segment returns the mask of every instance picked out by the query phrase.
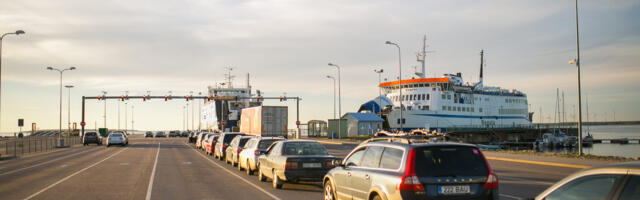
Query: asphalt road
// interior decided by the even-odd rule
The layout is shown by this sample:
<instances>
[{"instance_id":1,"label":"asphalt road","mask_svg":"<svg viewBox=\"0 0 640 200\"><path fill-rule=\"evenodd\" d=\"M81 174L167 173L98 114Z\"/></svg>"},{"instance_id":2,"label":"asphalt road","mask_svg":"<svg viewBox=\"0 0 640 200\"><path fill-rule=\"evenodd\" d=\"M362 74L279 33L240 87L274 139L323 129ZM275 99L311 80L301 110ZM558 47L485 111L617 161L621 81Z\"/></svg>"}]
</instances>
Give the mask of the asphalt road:
<instances>
[{"instance_id":1,"label":"asphalt road","mask_svg":"<svg viewBox=\"0 0 640 200\"><path fill-rule=\"evenodd\" d=\"M259 182L256 175L249 176L224 162L216 160L186 142L186 138L143 138L134 135L130 140L130 145L125 147L79 146L12 160L0 161L0 193L3 199L322 199L322 188L320 183L285 184L282 189L273 189L270 182ZM578 169L518 163L514 162L490 160L490 165L500 178L501 199L513 199L533 197L557 181ZM330 153L343 158L355 145L349 144L341 145L325 144Z\"/></svg>"}]
</instances>

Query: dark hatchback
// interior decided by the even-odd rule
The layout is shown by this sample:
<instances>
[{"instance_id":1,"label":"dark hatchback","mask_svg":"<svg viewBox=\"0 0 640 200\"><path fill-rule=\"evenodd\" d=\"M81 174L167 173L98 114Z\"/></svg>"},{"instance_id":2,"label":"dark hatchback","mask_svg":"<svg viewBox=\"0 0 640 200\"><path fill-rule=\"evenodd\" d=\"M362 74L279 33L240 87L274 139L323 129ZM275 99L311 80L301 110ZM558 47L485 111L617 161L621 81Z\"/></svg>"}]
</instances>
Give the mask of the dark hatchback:
<instances>
[{"instance_id":1,"label":"dark hatchback","mask_svg":"<svg viewBox=\"0 0 640 200\"><path fill-rule=\"evenodd\" d=\"M214 157L219 159L220 160L224 160L225 158L226 150L228 146L229 148L230 143L233 139L234 138L239 135L245 135L244 133L232 132L228 132L226 133L221 133L215 144L213 151Z\"/></svg>"},{"instance_id":2,"label":"dark hatchback","mask_svg":"<svg viewBox=\"0 0 640 200\"><path fill-rule=\"evenodd\" d=\"M150 131L148 131L145 133L145 137L153 137L153 133Z\"/></svg>"},{"instance_id":3,"label":"dark hatchback","mask_svg":"<svg viewBox=\"0 0 640 200\"><path fill-rule=\"evenodd\" d=\"M333 162L336 158L328 154L324 146L315 141L295 140L290 140L286 141L278 141L271 145L265 154L258 157L258 175L260 181L266 181L267 177L272 179L274 188L281 188L285 182L297 183L299 181L321 181L325 174L334 167Z\"/></svg>"},{"instance_id":4,"label":"dark hatchback","mask_svg":"<svg viewBox=\"0 0 640 200\"><path fill-rule=\"evenodd\" d=\"M87 145L91 143L94 143L98 145L101 145L102 143L101 137L95 132L86 132L83 136L83 145Z\"/></svg>"}]
</instances>

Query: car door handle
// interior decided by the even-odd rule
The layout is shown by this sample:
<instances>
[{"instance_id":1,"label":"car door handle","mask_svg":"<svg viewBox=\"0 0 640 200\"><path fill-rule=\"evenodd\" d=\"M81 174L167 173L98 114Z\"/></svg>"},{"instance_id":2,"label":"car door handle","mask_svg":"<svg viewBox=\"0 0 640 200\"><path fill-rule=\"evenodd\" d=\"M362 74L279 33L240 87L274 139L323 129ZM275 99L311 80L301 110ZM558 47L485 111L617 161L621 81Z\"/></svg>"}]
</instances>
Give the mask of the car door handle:
<instances>
[{"instance_id":1,"label":"car door handle","mask_svg":"<svg viewBox=\"0 0 640 200\"><path fill-rule=\"evenodd\" d=\"M349 172L347 172L347 176L350 177L351 175L351 173Z\"/></svg>"},{"instance_id":2,"label":"car door handle","mask_svg":"<svg viewBox=\"0 0 640 200\"><path fill-rule=\"evenodd\" d=\"M364 180L369 180L370 178L370 177L367 173L364 178L366 179Z\"/></svg>"}]
</instances>

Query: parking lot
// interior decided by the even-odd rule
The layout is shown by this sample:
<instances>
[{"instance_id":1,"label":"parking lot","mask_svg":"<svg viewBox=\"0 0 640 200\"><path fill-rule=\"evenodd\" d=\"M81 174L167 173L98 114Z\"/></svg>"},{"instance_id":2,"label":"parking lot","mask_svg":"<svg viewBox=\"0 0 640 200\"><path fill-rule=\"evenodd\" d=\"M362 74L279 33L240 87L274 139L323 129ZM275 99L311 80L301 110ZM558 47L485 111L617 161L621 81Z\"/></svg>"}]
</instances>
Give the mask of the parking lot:
<instances>
[{"instance_id":1,"label":"parking lot","mask_svg":"<svg viewBox=\"0 0 640 200\"><path fill-rule=\"evenodd\" d=\"M274 189L270 182L259 182L256 174L251 176L194 148L193 144L187 143L187 138L144 138L140 136L132 136L129 145L124 147L86 146L79 146L17 159L0 161L0 192L4 199L322 199L322 187L320 183L285 184L282 189ZM499 174L501 199L515 199L523 197L533 197L554 182L576 170L568 168L541 166L490 160L491 167ZM343 158L355 145L346 145L324 144L332 155Z\"/></svg>"}]
</instances>

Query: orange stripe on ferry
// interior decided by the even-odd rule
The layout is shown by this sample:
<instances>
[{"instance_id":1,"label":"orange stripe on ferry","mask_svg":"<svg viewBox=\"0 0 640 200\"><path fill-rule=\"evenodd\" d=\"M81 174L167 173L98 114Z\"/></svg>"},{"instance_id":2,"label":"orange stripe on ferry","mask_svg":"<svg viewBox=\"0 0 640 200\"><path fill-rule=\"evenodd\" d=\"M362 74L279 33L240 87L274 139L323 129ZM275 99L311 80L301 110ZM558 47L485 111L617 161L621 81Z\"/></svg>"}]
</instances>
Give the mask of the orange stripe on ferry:
<instances>
[{"instance_id":1,"label":"orange stripe on ferry","mask_svg":"<svg viewBox=\"0 0 640 200\"><path fill-rule=\"evenodd\" d=\"M417 83L423 83L442 82L449 82L449 78L445 78L428 78L414 79L410 79L402 80L402 84ZM389 82L385 82L380 84L379 86L382 87L390 86L399 85L399 81L393 81Z\"/></svg>"}]
</instances>

